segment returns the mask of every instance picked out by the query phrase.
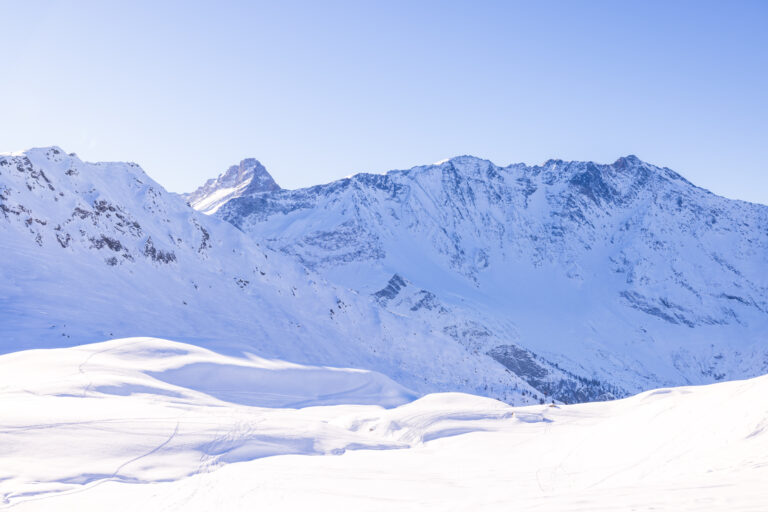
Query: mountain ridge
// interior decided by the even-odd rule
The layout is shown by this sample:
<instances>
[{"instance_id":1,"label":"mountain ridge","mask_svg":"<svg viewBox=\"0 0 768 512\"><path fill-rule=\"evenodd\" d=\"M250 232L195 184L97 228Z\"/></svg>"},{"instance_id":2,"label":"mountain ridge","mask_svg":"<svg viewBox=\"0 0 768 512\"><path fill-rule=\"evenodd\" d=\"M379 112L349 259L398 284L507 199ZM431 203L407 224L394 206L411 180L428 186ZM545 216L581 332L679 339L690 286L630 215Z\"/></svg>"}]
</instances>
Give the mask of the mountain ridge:
<instances>
[{"instance_id":1,"label":"mountain ridge","mask_svg":"<svg viewBox=\"0 0 768 512\"><path fill-rule=\"evenodd\" d=\"M178 194L168 193L135 164L87 163L58 148L40 148L0 159L0 353L36 348L62 347L128 336L164 336L230 354L253 354L305 364L373 369L420 393L442 390L456 390L484 394L510 402L529 403L545 399L541 393L485 355L470 353L449 334L426 335L423 325L381 308L373 299L343 287L336 286L284 256L253 241L229 224L191 209ZM405 340L419 339L418 347L410 346Z\"/></svg>"},{"instance_id":2,"label":"mountain ridge","mask_svg":"<svg viewBox=\"0 0 768 512\"><path fill-rule=\"evenodd\" d=\"M358 367L378 371L419 392L458 389L519 403L554 399L569 402L616 398L654 387L703 383L753 376L768 371L765 340L768 285L762 271L768 259L766 207L721 198L692 185L672 171L625 156L612 164L550 162L541 166L510 165L504 168L474 157L456 157L440 164L381 174L364 174L307 189L259 191L227 199L213 217L194 212L179 195L168 193L135 164L83 162L57 147L0 157L0 226L3 252L2 321L3 351L101 341L113 337L147 335L176 339L219 350L256 353L306 364ZM237 165L230 177L244 177Z\"/></svg>"},{"instance_id":3,"label":"mountain ridge","mask_svg":"<svg viewBox=\"0 0 768 512\"><path fill-rule=\"evenodd\" d=\"M768 371L764 332L768 325L768 281L762 271L768 263L768 234L759 227L768 224L767 206L723 198L695 185L671 169L655 166L629 154L610 164L550 160L536 167L518 163L503 167L473 156L458 156L436 164L378 174L359 174L327 184L300 189L245 195L227 202L216 214L274 250L290 256L334 283L372 295L385 288L393 275L407 280L487 330L496 341L479 349L502 360L517 351L499 349L507 338L572 373L606 382L633 382L627 389L638 391L651 386L710 382ZM570 323L558 328L548 326L551 316L563 316Z\"/></svg>"}]
</instances>

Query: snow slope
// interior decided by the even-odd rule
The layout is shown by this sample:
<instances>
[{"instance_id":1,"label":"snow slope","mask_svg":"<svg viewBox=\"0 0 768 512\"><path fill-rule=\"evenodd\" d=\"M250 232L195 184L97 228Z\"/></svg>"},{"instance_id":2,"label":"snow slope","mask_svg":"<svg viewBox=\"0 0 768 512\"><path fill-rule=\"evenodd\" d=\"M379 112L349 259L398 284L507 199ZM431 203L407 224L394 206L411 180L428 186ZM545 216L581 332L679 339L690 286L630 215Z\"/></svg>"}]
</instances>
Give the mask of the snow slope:
<instances>
[{"instance_id":1,"label":"snow slope","mask_svg":"<svg viewBox=\"0 0 768 512\"><path fill-rule=\"evenodd\" d=\"M420 393L451 390L478 393L516 403L534 403L544 399L541 393L483 353L473 353L446 333L430 333L429 327L383 307L374 298L331 284L289 258L261 246L227 223L194 211L180 196L167 192L133 163L88 163L55 147L34 149L17 155L0 155L0 354L28 348L63 347L124 337L150 336L180 340L236 356L248 352L310 365L353 367L377 371Z\"/></svg>"},{"instance_id":2,"label":"snow slope","mask_svg":"<svg viewBox=\"0 0 768 512\"><path fill-rule=\"evenodd\" d=\"M331 510L510 510L764 510L768 460L768 409L765 405L768 377L703 386L654 390L623 400L554 407L544 406L514 407L486 398L456 393L432 394L419 398L380 374L355 370L309 367L252 357L228 357L185 344L156 339L136 338L62 349L34 350L0 356L0 408L14 413L0 416L0 507L15 510L241 510L257 508ZM230 373L235 368L243 382L233 387ZM294 375L307 372L312 379L296 379Z\"/></svg>"},{"instance_id":3,"label":"snow slope","mask_svg":"<svg viewBox=\"0 0 768 512\"><path fill-rule=\"evenodd\" d=\"M451 336L474 352L488 354L534 386L562 400L575 401L637 392L654 387L705 383L755 376L768 371L768 207L719 197L697 187L673 171L627 156L609 165L551 160L540 166L512 165L502 168L486 160L467 156L383 175L364 174L307 189L257 192L229 200L215 214L274 250L289 255L330 282L376 297L384 307ZM553 377L553 367L571 374L570 378Z\"/></svg>"}]
</instances>

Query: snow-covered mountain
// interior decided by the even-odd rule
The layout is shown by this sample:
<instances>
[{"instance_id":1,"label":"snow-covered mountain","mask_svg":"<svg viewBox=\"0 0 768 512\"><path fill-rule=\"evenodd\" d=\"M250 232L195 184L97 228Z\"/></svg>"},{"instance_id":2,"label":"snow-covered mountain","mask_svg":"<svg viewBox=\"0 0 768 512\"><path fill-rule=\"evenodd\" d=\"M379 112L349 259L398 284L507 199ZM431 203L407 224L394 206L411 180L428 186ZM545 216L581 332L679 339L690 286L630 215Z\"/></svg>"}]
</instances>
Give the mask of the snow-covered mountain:
<instances>
[{"instance_id":1,"label":"snow-covered mountain","mask_svg":"<svg viewBox=\"0 0 768 512\"><path fill-rule=\"evenodd\" d=\"M551 160L540 166L517 164L504 167L466 155L432 165L378 175L360 174L332 183L299 190L261 191L230 199L215 213L264 245L295 259L330 282L372 297L386 310L423 325L426 332L448 334L474 354L487 354L537 388L570 400L588 399L552 377L553 367L598 390L594 395L624 394L654 387L713 382L768 373L768 207L719 197L695 186L670 169L654 166L628 155L609 165Z\"/></svg>"},{"instance_id":2,"label":"snow-covered mountain","mask_svg":"<svg viewBox=\"0 0 768 512\"><path fill-rule=\"evenodd\" d=\"M196 192L194 204L207 211L220 207L212 217L190 209L184 197L166 192L134 163L86 163L54 146L0 157L0 341L2 353L29 348L69 346L119 337L153 336L179 340L235 355L248 353L306 364L377 370L418 393L458 389L520 404L555 399L567 402L612 398L655 387L747 377L768 372L768 279L763 271L768 261L768 207L719 198L690 184L673 172L626 157L611 165L553 161L538 167L515 165L503 168L469 156L385 175L362 175L309 189L282 191L256 160L245 160Z\"/></svg>"},{"instance_id":3,"label":"snow-covered mountain","mask_svg":"<svg viewBox=\"0 0 768 512\"><path fill-rule=\"evenodd\" d=\"M231 199L245 195L263 192L269 192L281 190L272 177L258 160L250 158L241 161L238 165L232 166L215 179L211 179L192 193L183 195L192 207L204 213L215 213L219 207Z\"/></svg>"},{"instance_id":4,"label":"snow-covered mountain","mask_svg":"<svg viewBox=\"0 0 768 512\"><path fill-rule=\"evenodd\" d=\"M133 163L88 163L53 146L0 157L0 353L32 348L62 347L132 336L158 336L207 347L232 355L248 353L305 364L377 370L418 393L453 390L482 394L515 403L544 401L542 387L531 386L484 353L468 350L452 332L432 331L432 325L410 320L375 297L329 283L316 273L252 240L228 223L196 212L177 194L168 193ZM578 390L586 386L551 366L553 378ZM458 331L472 328L460 319L449 323ZM243 176L257 168L244 163Z\"/></svg>"}]
</instances>

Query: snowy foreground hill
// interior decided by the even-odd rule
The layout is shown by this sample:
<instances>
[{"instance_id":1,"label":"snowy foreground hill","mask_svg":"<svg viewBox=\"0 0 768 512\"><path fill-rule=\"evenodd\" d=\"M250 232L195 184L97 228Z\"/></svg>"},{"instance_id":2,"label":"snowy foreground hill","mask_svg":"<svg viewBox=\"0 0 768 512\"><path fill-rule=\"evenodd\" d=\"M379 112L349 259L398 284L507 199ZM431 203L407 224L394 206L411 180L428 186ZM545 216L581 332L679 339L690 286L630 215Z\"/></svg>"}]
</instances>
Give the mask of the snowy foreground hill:
<instances>
[{"instance_id":1,"label":"snowy foreground hill","mask_svg":"<svg viewBox=\"0 0 768 512\"><path fill-rule=\"evenodd\" d=\"M151 338L131 338L63 349L30 350L0 356L0 506L15 511L82 510L397 510L765 510L768 473L768 378L651 391L623 400L563 406L513 407L488 398L458 393L429 394L420 398L381 374L366 371L304 366L253 357L224 356L192 345Z\"/></svg>"}]
</instances>

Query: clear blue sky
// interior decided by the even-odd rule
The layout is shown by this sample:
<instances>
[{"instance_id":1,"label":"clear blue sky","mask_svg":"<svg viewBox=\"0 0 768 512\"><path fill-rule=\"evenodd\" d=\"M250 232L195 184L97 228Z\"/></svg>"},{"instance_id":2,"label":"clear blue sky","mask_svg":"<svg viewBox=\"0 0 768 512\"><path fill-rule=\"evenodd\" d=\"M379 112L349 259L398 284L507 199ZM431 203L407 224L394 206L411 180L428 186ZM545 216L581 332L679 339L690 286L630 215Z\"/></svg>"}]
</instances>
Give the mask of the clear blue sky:
<instances>
[{"instance_id":1,"label":"clear blue sky","mask_svg":"<svg viewBox=\"0 0 768 512\"><path fill-rule=\"evenodd\" d=\"M540 163L549 158L584 159L607 162L631 152L648 161L673 168L696 183L724 195L768 204L768 2L619 1L507 2L388 1L310 2L78 1L0 0L0 152L56 144L89 160L134 160L171 191L187 191L248 155L261 159L282 186L292 188L330 181L355 172L406 168L460 154L474 154L504 165L515 162Z\"/></svg>"}]
</instances>

